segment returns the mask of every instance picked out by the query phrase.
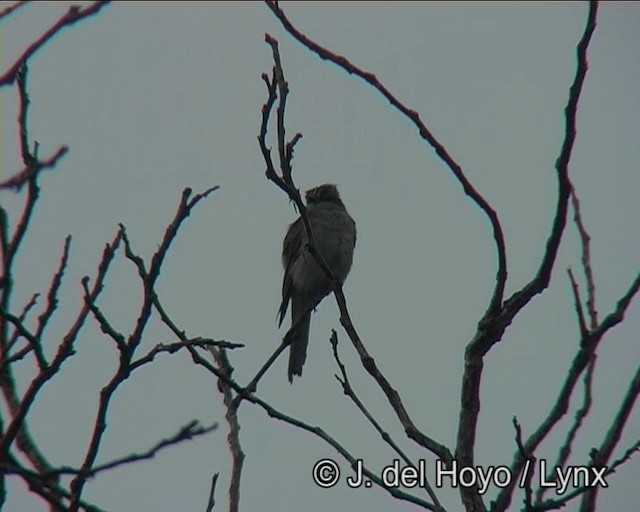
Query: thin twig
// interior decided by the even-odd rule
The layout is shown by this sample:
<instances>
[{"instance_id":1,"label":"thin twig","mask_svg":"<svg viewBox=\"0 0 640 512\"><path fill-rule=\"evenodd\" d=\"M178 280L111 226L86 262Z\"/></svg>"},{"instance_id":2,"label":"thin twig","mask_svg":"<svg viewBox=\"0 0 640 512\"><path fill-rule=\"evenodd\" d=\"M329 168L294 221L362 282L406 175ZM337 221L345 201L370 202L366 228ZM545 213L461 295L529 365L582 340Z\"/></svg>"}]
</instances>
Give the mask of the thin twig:
<instances>
[{"instance_id":1,"label":"thin twig","mask_svg":"<svg viewBox=\"0 0 640 512\"><path fill-rule=\"evenodd\" d=\"M580 236L582 251L582 267L587 285L587 299L586 303L589 316L591 329L595 329L598 324L598 315L595 300L595 286L591 261L590 241L591 239L584 225L582 218L579 199L572 185L571 192L572 205L574 212L574 220Z\"/></svg>"},{"instance_id":2,"label":"thin twig","mask_svg":"<svg viewBox=\"0 0 640 512\"><path fill-rule=\"evenodd\" d=\"M34 293L31 298L24 307L21 313L18 317L20 322L24 323L30 310L36 305L40 295L39 293ZM14 330L5 347L2 348L3 352L8 354L9 350L10 350L20 337L18 331ZM0 370L0 375L2 372ZM1 341L4 342L4 340Z\"/></svg>"},{"instance_id":3,"label":"thin twig","mask_svg":"<svg viewBox=\"0 0 640 512\"><path fill-rule=\"evenodd\" d=\"M4 436L0 441L0 452L5 454L20 429L25 418L37 395L45 383L58 373L64 362L74 353L73 345L81 328L84 324L90 308L85 304L64 336L52 361L45 371L40 372L31 382L27 390L24 394L18 410L14 414L11 422L7 428ZM114 255L120 243L122 234L118 233L111 243L107 243L98 267L98 272L91 293L91 299L95 300L102 290L104 280ZM89 279L85 276L84 280Z\"/></svg>"},{"instance_id":4,"label":"thin twig","mask_svg":"<svg viewBox=\"0 0 640 512\"><path fill-rule=\"evenodd\" d=\"M84 19L96 14L105 6L110 2L106 1L97 1L85 8L75 5L70 6L66 13L61 16L56 23L52 26L37 39L28 46L9 69L0 77L0 87L12 84L15 80L19 69L28 59L56 34L64 28Z\"/></svg>"},{"instance_id":5,"label":"thin twig","mask_svg":"<svg viewBox=\"0 0 640 512\"><path fill-rule=\"evenodd\" d=\"M50 475L77 475L81 474L88 478L94 477L100 473L122 466L154 458L158 453L164 449L205 435L217 429L219 424L215 423L208 427L202 427L197 420L193 420L180 428L178 432L167 438L160 440L153 446L144 452L131 454L123 457L118 458L106 463L97 465L92 468L87 472L83 472L83 470L66 466L54 469L41 476L46 477Z\"/></svg>"},{"instance_id":6,"label":"thin twig","mask_svg":"<svg viewBox=\"0 0 640 512\"><path fill-rule=\"evenodd\" d=\"M591 455L591 466L600 468L606 466L613 452L620 440L625 427L633 410L636 401L640 393L640 366L638 366L635 374L631 381L623 399L619 409L612 421L610 427L601 444ZM596 500L601 486L594 486L586 491L581 504L580 512L591 512L596 510Z\"/></svg>"},{"instance_id":7,"label":"thin twig","mask_svg":"<svg viewBox=\"0 0 640 512\"><path fill-rule=\"evenodd\" d=\"M223 402L226 410L225 417L229 427L229 432L227 438L227 442L232 458L232 469L228 492L229 500L229 512L237 512L241 509L239 508L240 494L240 485L244 460L245 456L240 443L240 425L237 412L240 402L234 401L232 390L223 380L218 379L218 387L223 397ZM232 377L233 369L231 365L224 348L210 347L210 351L220 370L230 381Z\"/></svg>"},{"instance_id":8,"label":"thin twig","mask_svg":"<svg viewBox=\"0 0 640 512\"><path fill-rule=\"evenodd\" d=\"M524 502L525 508L525 512L533 512L532 503L532 482L535 471L528 468L533 464L535 467L536 458L530 451L529 453L523 444L521 427L515 415L512 420L516 432L516 436L515 438L517 447L522 457L529 462L529 467L527 468L526 481L524 482L525 496Z\"/></svg>"},{"instance_id":9,"label":"thin twig","mask_svg":"<svg viewBox=\"0 0 640 512\"><path fill-rule=\"evenodd\" d=\"M585 338L588 334L588 328L586 324L580 294L579 288L572 271L569 267L567 271L569 277L573 295L574 297L574 304L578 318L578 322L580 331L580 335L581 339Z\"/></svg>"},{"instance_id":10,"label":"thin twig","mask_svg":"<svg viewBox=\"0 0 640 512\"><path fill-rule=\"evenodd\" d=\"M206 512L212 512L212 511L215 506L215 490L219 475L219 472L217 472L213 475L212 479L211 488L208 502L206 510Z\"/></svg>"},{"instance_id":11,"label":"thin twig","mask_svg":"<svg viewBox=\"0 0 640 512\"><path fill-rule=\"evenodd\" d=\"M334 357L339 368L342 377L335 375L335 377L342 386L344 394L347 395L380 435L384 442L388 444L404 461L406 465L415 468L418 466L411 460L384 429L367 409L356 394L350 382L344 365L341 360L337 349L338 345L338 339L336 331L333 328L330 340ZM424 483L425 490L433 501L435 512L446 512L425 476Z\"/></svg>"},{"instance_id":12,"label":"thin twig","mask_svg":"<svg viewBox=\"0 0 640 512\"><path fill-rule=\"evenodd\" d=\"M160 274L162 264L181 225L190 214L192 209L203 199L219 187L212 187L204 192L191 197L192 191L189 187L183 190L176 214L167 227L161 242L152 257L148 273L140 272L143 287L144 295L136 323L133 331L124 343L124 336L117 342L120 350L120 355L118 367L111 379L101 390L98 403L98 409L90 441L81 467L81 471L72 481L70 486L72 495L69 511L74 512L78 510L80 499L87 479L86 475L91 473L107 425L106 418L113 394L122 383L129 378L131 371L130 363L141 341L145 329L149 321L154 301L156 297L154 286ZM126 257L136 262L132 257L130 242L126 236L126 228L121 224L118 236L124 240ZM85 308L96 313L95 297L85 295ZM108 335L113 336L116 331L107 326ZM138 262L138 269L143 269L144 265Z\"/></svg>"},{"instance_id":13,"label":"thin twig","mask_svg":"<svg viewBox=\"0 0 640 512\"><path fill-rule=\"evenodd\" d=\"M8 16L17 10L21 7L25 5L30 2L27 0L21 0L7 7L1 11L0 12L0 20Z\"/></svg>"}]
</instances>

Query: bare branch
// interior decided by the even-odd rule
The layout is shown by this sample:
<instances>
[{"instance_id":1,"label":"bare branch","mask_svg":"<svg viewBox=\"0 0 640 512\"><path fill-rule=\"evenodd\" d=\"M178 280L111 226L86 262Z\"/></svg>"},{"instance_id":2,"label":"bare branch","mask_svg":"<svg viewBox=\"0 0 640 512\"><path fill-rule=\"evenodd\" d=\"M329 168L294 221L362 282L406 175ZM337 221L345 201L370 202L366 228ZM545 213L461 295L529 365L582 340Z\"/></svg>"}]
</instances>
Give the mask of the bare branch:
<instances>
[{"instance_id":1,"label":"bare branch","mask_svg":"<svg viewBox=\"0 0 640 512\"><path fill-rule=\"evenodd\" d=\"M12 84L15 80L21 66L37 51L57 33L62 29L97 13L110 2L106 1L97 1L83 9L76 5L70 6L67 12L52 26L36 40L30 44L15 62L0 78L0 87Z\"/></svg>"},{"instance_id":2,"label":"bare branch","mask_svg":"<svg viewBox=\"0 0 640 512\"><path fill-rule=\"evenodd\" d=\"M523 444L521 427L515 415L512 420L516 433L516 438L515 438L517 447L521 455L527 462L529 464L533 463L535 466L536 458L533 453L527 451L527 450ZM525 507L525 512L533 512L532 503L532 480L535 472L530 470L526 472L526 482L524 483L525 495L524 503Z\"/></svg>"},{"instance_id":3,"label":"bare branch","mask_svg":"<svg viewBox=\"0 0 640 512\"><path fill-rule=\"evenodd\" d=\"M232 458L232 472L229 487L229 512L239 512L240 488L240 483L245 456L240 443L240 425L237 412L240 402L235 402L230 386L225 383L225 380L218 379L218 388L222 394L223 398L223 402L226 410L225 418L229 426L229 432L227 437L228 445ZM224 348L211 347L210 351L220 370L229 380L232 378L233 368L231 365Z\"/></svg>"},{"instance_id":4,"label":"bare branch","mask_svg":"<svg viewBox=\"0 0 640 512\"><path fill-rule=\"evenodd\" d=\"M38 318L38 326L35 335L37 339L41 340L47 325L58 305L58 301L57 297L68 262L71 239L71 235L68 235L65 239L62 255L57 270L52 279L47 295L47 304L44 311L42 313Z\"/></svg>"},{"instance_id":5,"label":"bare branch","mask_svg":"<svg viewBox=\"0 0 640 512\"><path fill-rule=\"evenodd\" d=\"M586 304L590 320L590 328L595 329L598 324L598 315L595 302L595 286L591 262L590 241L590 237L583 223L580 207L580 203L574 188L571 186L571 195L572 205L574 212L574 220L580 236L582 249L582 266L587 286L587 300Z\"/></svg>"},{"instance_id":6,"label":"bare branch","mask_svg":"<svg viewBox=\"0 0 640 512\"><path fill-rule=\"evenodd\" d=\"M48 365L43 353L42 346L39 339L25 327L19 318L0 307L0 316L10 322L15 328L18 333L27 340L36 357L40 371L44 371Z\"/></svg>"},{"instance_id":7,"label":"bare branch","mask_svg":"<svg viewBox=\"0 0 640 512\"><path fill-rule=\"evenodd\" d=\"M198 347L210 349L212 347L219 347L229 349L243 348L244 344L230 342L223 340L216 340L200 337L182 340L178 342L166 344L161 343L156 345L148 354L130 363L130 368L132 371L144 365L152 362L158 354L163 353L173 354L186 347Z\"/></svg>"},{"instance_id":8,"label":"bare branch","mask_svg":"<svg viewBox=\"0 0 640 512\"><path fill-rule=\"evenodd\" d=\"M52 362L45 371L40 372L31 382L21 401L19 409L14 415L3 437L0 441L0 453L6 453L18 432L29 410L42 386L58 372L63 364L73 353L73 345L81 327L84 323L89 312L89 307L85 304L62 340ZM121 240L121 233L118 233L111 243L106 244L101 261L98 267L98 273L91 292L91 297L94 301L101 291L108 269Z\"/></svg>"},{"instance_id":9,"label":"bare branch","mask_svg":"<svg viewBox=\"0 0 640 512\"><path fill-rule=\"evenodd\" d=\"M551 499L546 500L535 505L535 512L541 511L554 510L564 508L566 505L577 497L587 492L591 487L581 486L575 488L571 491L564 494L562 498L557 500ZM626 450L624 454L607 468L603 475L605 477L615 473L618 468L630 460L632 456L640 451L640 440L637 440L631 447Z\"/></svg>"},{"instance_id":10,"label":"bare branch","mask_svg":"<svg viewBox=\"0 0 640 512\"><path fill-rule=\"evenodd\" d=\"M77 475L81 474L88 478L94 477L98 474L118 467L154 458L156 454L164 449L207 434L217 429L219 424L215 423L208 427L202 427L197 420L194 420L180 428L180 430L169 438L162 439L149 449L144 452L131 454L103 464L97 465L87 472L85 474L82 469L77 469L69 467L62 467L51 470L48 474L61 475ZM50 476L45 473L44 477Z\"/></svg>"},{"instance_id":11,"label":"bare branch","mask_svg":"<svg viewBox=\"0 0 640 512\"><path fill-rule=\"evenodd\" d=\"M627 423L633 409L636 400L640 392L640 367L639 365L634 376L624 397L620 408L613 420L610 427L599 448L591 453L591 465L595 467L601 467L606 466L615 448L621 439L623 431ZM600 486L594 486L587 490L581 503L580 512L590 512L596 510L596 501Z\"/></svg>"},{"instance_id":12,"label":"bare branch","mask_svg":"<svg viewBox=\"0 0 640 512\"><path fill-rule=\"evenodd\" d=\"M69 511L74 512L78 510L80 500L88 475L92 470L107 425L106 418L112 397L116 390L132 374L131 361L141 341L144 330L149 320L156 295L154 286L159 276L163 261L181 225L190 214L195 205L219 187L213 187L191 198L192 191L189 187L183 190L178 209L173 219L167 227L162 240L152 257L148 272L145 271L144 262L132 252L129 240L126 235L126 228L121 224L118 236L124 240L126 257L137 265L142 282L144 295L137 321L133 331L124 343L124 337L104 322L101 324L110 336L114 336L120 350L119 366L113 376L100 392L97 414L88 448L80 470L71 483L72 496ZM85 299L85 306L96 314L95 297L89 294ZM95 318L102 319L101 314L97 314ZM187 349L194 350L192 346Z\"/></svg>"},{"instance_id":13,"label":"bare branch","mask_svg":"<svg viewBox=\"0 0 640 512\"><path fill-rule=\"evenodd\" d=\"M8 454L4 462L0 462L0 470L5 474L15 474L20 476L25 482L30 491L41 497L46 503L50 505L50 510L57 512L68 512L68 507L64 501L69 498L69 494L64 488L57 484L56 480L51 478L51 476L45 477L41 473L37 473L22 466L16 458L12 455ZM104 510L83 500L80 504L80 507L87 512L105 512Z\"/></svg>"},{"instance_id":14,"label":"bare branch","mask_svg":"<svg viewBox=\"0 0 640 512\"><path fill-rule=\"evenodd\" d=\"M0 182L0 189L14 189L18 191L41 171L55 168L61 158L67 154L69 150L68 146L61 146L52 156L45 160L34 162L34 164L27 167L4 181Z\"/></svg>"},{"instance_id":15,"label":"bare branch","mask_svg":"<svg viewBox=\"0 0 640 512\"><path fill-rule=\"evenodd\" d=\"M589 334L588 338L581 340L580 347L570 366L569 371L551 411L538 428L528 439L525 446L528 451L533 452L566 413L577 382L581 374L593 359L598 347L604 336L608 331L623 320L625 312L633 298L640 289L640 272L627 292L618 302L616 309L605 318L597 329ZM508 506L514 486L508 486L500 492L496 501L495 511L507 510L499 507ZM512 474L520 474L524 462L520 454L516 452L511 467ZM545 505L551 502L545 501ZM557 504L557 501L550 501Z\"/></svg>"},{"instance_id":16,"label":"bare branch","mask_svg":"<svg viewBox=\"0 0 640 512\"><path fill-rule=\"evenodd\" d=\"M210 494L207 507L205 512L212 512L212 511L215 506L215 490L219 475L219 472L217 472L213 475L212 480Z\"/></svg>"},{"instance_id":17,"label":"bare branch","mask_svg":"<svg viewBox=\"0 0 640 512\"><path fill-rule=\"evenodd\" d=\"M548 285L566 223L569 196L571 188L568 175L568 167L576 134L577 108L587 71L587 49L596 26L597 2L591 0L584 32L577 46L577 67L565 112L565 135L560 154L556 162L558 181L558 200L555 217L539 269L535 277L519 291L506 300L498 315L486 314L480 322L478 331L467 347L465 353L465 366L462 384L460 417L457 440L456 455L463 466L473 467L478 414L480 409L480 387L483 365L483 358L493 346L501 340L506 329L515 317L531 300L534 296L542 292ZM460 492L467 510L484 510L484 506L476 488L460 486ZM587 352L581 348L572 368L577 370L561 393L572 392L575 381L590 359L591 351ZM514 481L500 491L494 510L501 512L508 508L515 485ZM553 419L549 424L549 429L566 411L566 402L559 408L554 408ZM511 474L520 474L525 460L519 453ZM528 452L533 453L541 439L526 445ZM540 429L530 439L543 433Z\"/></svg>"},{"instance_id":18,"label":"bare branch","mask_svg":"<svg viewBox=\"0 0 640 512\"><path fill-rule=\"evenodd\" d=\"M580 331L580 336L583 340L588 334L588 330L585 319L581 300L579 288L572 271L570 267L567 270L567 272L569 277L574 298L574 304L578 318L578 322Z\"/></svg>"},{"instance_id":19,"label":"bare branch","mask_svg":"<svg viewBox=\"0 0 640 512\"><path fill-rule=\"evenodd\" d=\"M4 251L5 255L4 265L6 274L10 275L13 260L17 252L25 233L31 219L32 214L39 195L39 188L37 184L37 172L28 181L28 186L27 195L21 216L11 240L6 246ZM18 83L19 105L18 121L20 145L22 158L24 164L28 169L37 165L37 158L31 155L28 139L28 111L30 102L27 90L28 67L22 66L18 75ZM5 287L7 294L10 288Z\"/></svg>"},{"instance_id":20,"label":"bare branch","mask_svg":"<svg viewBox=\"0 0 640 512\"><path fill-rule=\"evenodd\" d=\"M555 216L544 254L537 273L533 279L519 291L514 293L505 303L504 314L511 321L518 312L529 303L532 298L543 291L548 286L562 236L565 228L571 185L569 180L568 169L576 136L577 114L578 105L588 68L587 53L591 39L596 27L598 4L597 0L590 0L587 20L583 34L577 46L577 66L574 80L570 88L568 101L565 110L565 134L560 153L555 165L558 178L558 200ZM490 347L477 347L488 350Z\"/></svg>"},{"instance_id":21,"label":"bare branch","mask_svg":"<svg viewBox=\"0 0 640 512\"><path fill-rule=\"evenodd\" d=\"M18 317L20 322L24 323L29 312L32 308L36 305L40 295L39 293L34 293L28 303L24 307L21 313ZM2 347L2 355L7 354L20 337L18 330L16 328L6 344L6 347ZM4 342L4 340L0 340L0 342ZM0 375L2 372L0 370Z\"/></svg>"},{"instance_id":22,"label":"bare branch","mask_svg":"<svg viewBox=\"0 0 640 512\"><path fill-rule=\"evenodd\" d=\"M622 466L631 459L633 455L640 452L640 439L629 448L625 452L621 457L612 463L609 467L609 473L614 474L618 467Z\"/></svg>"},{"instance_id":23,"label":"bare branch","mask_svg":"<svg viewBox=\"0 0 640 512\"><path fill-rule=\"evenodd\" d=\"M305 312L303 312L293 324L283 338L282 342L269 357L259 370L251 381L245 387L245 391L252 393L256 391L259 382L266 372L277 359L280 355L291 343L290 333L294 332L304 321L304 317L316 308L312 305L310 305ZM234 400L236 404L242 400L242 395L237 395Z\"/></svg>"},{"instance_id":24,"label":"bare branch","mask_svg":"<svg viewBox=\"0 0 640 512\"><path fill-rule=\"evenodd\" d=\"M548 482L556 481L557 478L556 467L565 467L572 451L573 443L588 414L591 409L592 403L592 393L593 375L597 358L597 354L594 353L584 375L584 388L583 403L579 410L576 412L573 423L567 434L565 441L559 450L557 459L555 463L549 470L546 480ZM537 490L536 502L540 503L545 493L551 487L541 487Z\"/></svg>"},{"instance_id":25,"label":"bare branch","mask_svg":"<svg viewBox=\"0 0 640 512\"><path fill-rule=\"evenodd\" d=\"M630 287L623 297L617 302L616 308L613 312L606 316L599 326L594 332L594 335L602 336L609 330L618 324L622 322L626 311L631 302L640 289L640 273L639 273Z\"/></svg>"},{"instance_id":26,"label":"bare branch","mask_svg":"<svg viewBox=\"0 0 640 512\"><path fill-rule=\"evenodd\" d=\"M21 0L7 7L1 11L0 12L0 20L1 20L6 17L7 17L14 12L25 5L30 2L27 0Z\"/></svg>"},{"instance_id":27,"label":"bare branch","mask_svg":"<svg viewBox=\"0 0 640 512\"><path fill-rule=\"evenodd\" d=\"M344 394L348 396L381 436L384 442L388 444L404 461L408 466L416 468L417 467L391 437L388 432L384 430L374 417L370 413L356 394L350 383L345 367L341 360L337 349L338 345L338 339L336 331L333 328L330 340L334 357L341 373L342 377L335 375L336 378L342 386ZM433 489L425 477L424 483L426 491L434 503L434 510L437 512L445 512Z\"/></svg>"},{"instance_id":28,"label":"bare branch","mask_svg":"<svg viewBox=\"0 0 640 512\"><path fill-rule=\"evenodd\" d=\"M90 298L90 291L88 287L88 283L86 281L82 283L84 294L84 298L85 302L88 306L99 325L102 332L112 338L121 354L125 355L128 353L128 349L124 335L114 328L100 310Z\"/></svg>"},{"instance_id":29,"label":"bare branch","mask_svg":"<svg viewBox=\"0 0 640 512\"><path fill-rule=\"evenodd\" d=\"M353 469L356 470L359 459L355 457L336 440L325 432L322 428L316 426L312 426L302 421L287 415L283 413L258 397L254 394L249 394L235 382L230 381L224 383L231 386L235 391L243 394L243 399L252 403L263 409L269 416L306 431L311 433L322 439L339 452L350 464ZM435 510L434 505L421 499L402 491L399 488L391 487L386 490L394 497L420 506L429 510ZM381 487L385 487L379 476L363 466L361 469L364 476ZM222 374L216 369L210 367L210 371L220 378Z\"/></svg>"}]
</instances>

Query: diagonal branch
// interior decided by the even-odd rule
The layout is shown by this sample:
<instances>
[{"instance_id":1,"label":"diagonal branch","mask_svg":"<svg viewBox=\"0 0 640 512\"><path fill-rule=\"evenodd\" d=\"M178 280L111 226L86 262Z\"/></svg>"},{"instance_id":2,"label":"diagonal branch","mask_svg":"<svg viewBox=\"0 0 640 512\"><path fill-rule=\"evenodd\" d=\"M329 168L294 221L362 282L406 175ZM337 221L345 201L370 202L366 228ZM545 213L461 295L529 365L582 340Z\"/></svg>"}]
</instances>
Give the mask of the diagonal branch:
<instances>
[{"instance_id":1,"label":"diagonal branch","mask_svg":"<svg viewBox=\"0 0 640 512\"><path fill-rule=\"evenodd\" d=\"M86 302L72 325L64 336L50 365L33 379L23 397L19 407L0 442L0 453L6 453L18 433L35 398L45 383L58 373L63 363L74 353L73 345L81 328L84 324L90 310ZM98 269L98 273L91 291L91 299L95 300L102 290L103 283L114 255L121 241L121 233L118 233L110 244L106 244Z\"/></svg>"},{"instance_id":2,"label":"diagonal branch","mask_svg":"<svg viewBox=\"0 0 640 512\"><path fill-rule=\"evenodd\" d=\"M0 182L0 189L14 189L18 191L27 183L41 171L55 168L61 158L65 156L69 150L68 146L61 146L52 156L45 160L35 162L4 181Z\"/></svg>"},{"instance_id":3,"label":"diagonal branch","mask_svg":"<svg viewBox=\"0 0 640 512\"><path fill-rule=\"evenodd\" d=\"M330 341L334 357L340 370L341 376L335 375L335 377L342 386L344 394L348 396L369 422L380 435L384 442L388 444L404 461L407 466L417 468L416 464L407 456L390 436L367 409L355 392L348 378L346 368L339 357L338 348L338 339L336 331L332 330ZM439 501L432 487L425 477L423 484L428 495L433 500L435 512L445 512L444 508Z\"/></svg>"},{"instance_id":4,"label":"diagonal branch","mask_svg":"<svg viewBox=\"0 0 640 512\"><path fill-rule=\"evenodd\" d=\"M606 466L611 457L613 451L621 439L623 431L628 421L636 401L640 392L640 365L635 374L623 399L621 406L613 420L609 429L599 448L592 453L592 459L591 466L598 467ZM600 486L595 486L587 490L583 498L580 508L580 512L591 512L596 510L596 501Z\"/></svg>"},{"instance_id":5,"label":"diagonal branch","mask_svg":"<svg viewBox=\"0 0 640 512\"><path fill-rule=\"evenodd\" d=\"M215 423L208 427L202 427L197 420L193 420L180 428L178 432L167 438L158 441L154 446L143 452L135 453L122 457L118 458L106 463L97 465L83 475L89 477L94 477L98 474L121 466L154 458L156 454L168 447L205 435L217 429L219 424ZM49 472L50 474L61 475L73 475L82 474L82 469L77 469L69 467L60 467Z\"/></svg>"},{"instance_id":6,"label":"diagonal branch","mask_svg":"<svg viewBox=\"0 0 640 512\"><path fill-rule=\"evenodd\" d=\"M47 295L47 304L44 311L42 313L38 318L38 324L35 335L37 339L41 340L45 329L58 305L58 293L62 283L62 279L68 262L71 240L71 235L68 235L65 239L62 255L57 270L52 279Z\"/></svg>"},{"instance_id":7,"label":"diagonal branch","mask_svg":"<svg viewBox=\"0 0 640 512\"><path fill-rule=\"evenodd\" d=\"M77 5L70 6L66 13L58 19L59 20L36 40L28 46L15 62L0 78L0 87L12 84L15 80L19 70L24 63L37 51L56 34L66 27L76 23L99 12L105 6L110 2L107 1L98 1L93 3L84 9Z\"/></svg>"},{"instance_id":8,"label":"diagonal branch","mask_svg":"<svg viewBox=\"0 0 640 512\"><path fill-rule=\"evenodd\" d=\"M4 19L3 18L7 17L14 12L25 5L30 2L27 0L21 0L7 7L1 11L0 12L0 20Z\"/></svg>"},{"instance_id":9,"label":"diagonal branch","mask_svg":"<svg viewBox=\"0 0 640 512\"><path fill-rule=\"evenodd\" d=\"M571 365L565 381L551 410L536 431L530 436L525 445L526 450L533 453L553 428L568 411L570 399L580 376L590 363L601 341L609 330L621 322L632 299L640 291L640 272L625 294L618 302L615 310L609 314L595 331L591 332L587 338L581 341L581 345ZM497 495L495 511L501 511L506 510L510 502L515 482L506 487ZM516 453L510 469L512 474L520 474L525 461L520 454Z\"/></svg>"},{"instance_id":10,"label":"diagonal branch","mask_svg":"<svg viewBox=\"0 0 640 512\"><path fill-rule=\"evenodd\" d=\"M192 191L189 187L183 190L180 202L175 216L167 227L162 240L152 258L148 273L144 272L144 264L140 258L133 255L125 228L121 223L118 235L124 241L126 257L134 261L138 267L144 290L144 296L134 330L125 342L124 337L109 326L102 325L110 336L114 336L120 352L118 367L111 379L101 390L98 403L98 407L89 444L79 473L71 482L71 501L68 511L77 512L87 476L92 469L100 447L107 424L106 420L112 397L118 388L131 374L131 361L141 341L144 330L150 318L153 302L156 295L154 288L155 283L160 274L161 267L165 257L182 224L190 214L193 207L219 187L213 187L191 198ZM96 312L95 297L91 295L85 295L84 308ZM96 315L99 321L101 315Z\"/></svg>"},{"instance_id":11,"label":"diagonal branch","mask_svg":"<svg viewBox=\"0 0 640 512\"><path fill-rule=\"evenodd\" d=\"M577 66L574 80L570 88L568 102L565 108L565 135L559 156L555 165L558 178L558 200L551 232L547 241L546 248L536 276L520 290L514 293L505 303L503 314L510 322L521 309L528 304L533 297L543 291L548 285L566 223L567 212L571 186L569 179L568 169L576 136L577 114L578 105L588 68L587 52L591 38L595 30L598 5L597 0L591 0L584 32L577 46ZM486 352L490 346L482 347Z\"/></svg>"},{"instance_id":12,"label":"diagonal branch","mask_svg":"<svg viewBox=\"0 0 640 512\"><path fill-rule=\"evenodd\" d=\"M579 199L572 185L571 190L571 199L574 212L574 221L581 239L582 255L582 268L584 273L587 286L587 302L586 300L587 309L590 320L590 328L595 329L598 324L598 315L595 302L595 286L592 267L591 264L590 237L584 225L582 218Z\"/></svg>"}]
</instances>

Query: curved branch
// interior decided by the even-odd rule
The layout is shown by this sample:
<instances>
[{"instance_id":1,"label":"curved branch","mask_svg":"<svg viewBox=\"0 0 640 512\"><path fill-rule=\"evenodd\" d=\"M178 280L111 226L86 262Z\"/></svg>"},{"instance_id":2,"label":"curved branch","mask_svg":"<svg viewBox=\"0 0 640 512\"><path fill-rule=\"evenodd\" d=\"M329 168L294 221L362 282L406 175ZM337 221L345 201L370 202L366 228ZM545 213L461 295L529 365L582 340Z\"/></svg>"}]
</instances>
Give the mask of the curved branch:
<instances>
[{"instance_id":1,"label":"curved branch","mask_svg":"<svg viewBox=\"0 0 640 512\"><path fill-rule=\"evenodd\" d=\"M100 0L83 9L79 6L75 5L70 6L67 12L52 26L34 42L25 49L25 50L15 62L0 78L0 87L12 84L15 80L19 70L24 63L37 51L57 33L64 28L93 15L100 11L110 1Z\"/></svg>"}]
</instances>

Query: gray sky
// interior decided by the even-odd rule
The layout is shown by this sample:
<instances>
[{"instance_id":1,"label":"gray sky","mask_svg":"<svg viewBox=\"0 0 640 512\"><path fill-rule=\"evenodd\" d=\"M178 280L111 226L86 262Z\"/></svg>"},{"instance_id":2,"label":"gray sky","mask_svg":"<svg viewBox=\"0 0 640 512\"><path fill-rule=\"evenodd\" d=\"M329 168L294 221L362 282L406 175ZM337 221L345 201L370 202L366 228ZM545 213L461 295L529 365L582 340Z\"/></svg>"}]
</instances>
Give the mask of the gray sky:
<instances>
[{"instance_id":1,"label":"gray sky","mask_svg":"<svg viewBox=\"0 0 640 512\"><path fill-rule=\"evenodd\" d=\"M262 4L111 4L98 16L62 32L30 61L31 137L39 142L41 157L68 143L70 151L55 171L42 174L42 197L18 263L14 307L17 311L34 292L46 290L68 232L74 239L58 312L44 350L51 355L81 302L80 277L94 275L101 252L123 221L138 253L149 259L174 213L183 188L222 187L192 213L169 253L157 289L170 316L189 334L246 343L246 348L231 355L238 381L246 383L282 339L274 319L280 301L282 237L296 214L284 195L267 180L256 139L265 91L260 75L272 68L271 51L264 43L265 31L277 38L290 87L287 128L304 133L294 160L295 181L302 190L324 182L337 183L359 230L354 265L345 290L353 321L367 347L423 431L454 448L464 349L486 307L495 277L495 252L487 221L412 127L373 90L297 45ZM415 109L501 216L507 243L510 294L530 279L541 258L558 194L554 166L564 134L563 110L575 69L575 46L583 31L588 6L581 3L347 4L283 4L290 18L304 33L377 75L403 102ZM578 133L570 170L592 238L593 262L601 317L610 312L640 268L639 218L640 48L640 11L638 3L603 3L589 54L590 67L579 108ZM152 461L108 472L89 482L85 498L109 510L204 511L212 473L221 471L217 496L220 510L225 510L230 465L221 400L213 379L183 354L163 357L131 378L115 395L98 463L147 448L192 419L222 423L219 432L163 452ZM579 240L571 224L563 241L550 288L524 309L486 359L476 461L483 466L509 464L515 449L512 416L517 415L526 437L537 427L553 403L578 343L578 329L565 268L579 269ZM285 412L326 430L376 471L395 458L340 390L328 340L331 328L339 329L341 354L355 388L372 412L415 460L424 458L431 469L435 458L404 439L402 429L340 328L334 298L328 298L313 316L309 356L302 379L288 385L285 356L279 360L260 384L259 395ZM325 442L270 418L255 406L243 405L240 414L245 461L241 505L245 511L418 510L378 489L318 488L311 481L311 469L318 458L333 457L349 475L348 465ZM41 395L30 414L30 428L54 464L80 465L94 420L98 393L117 366L117 351L91 320L82 331L74 356ZM639 361L640 302L633 302L623 325L613 330L603 344L596 373L593 414L575 445L571 464L587 463L590 448L599 444ZM120 254L98 304L119 330L130 332L142 294L135 269ZM30 5L2 25L2 68L68 7L57 3ZM600 494L600 510L635 510L640 502L638 457L608 480L610 488ZM2 93L2 176L20 167L16 141L16 90L5 88ZM9 479L8 511L45 511L17 478ZM636 407L614 458L640 436L640 413ZM174 339L155 319L139 350ZM569 423L564 421L536 455L553 458ZM457 491L439 490L444 505L459 511ZM12 192L2 192L2 203L15 216L20 201ZM35 370L24 361L18 379L26 387Z\"/></svg>"}]
</instances>

